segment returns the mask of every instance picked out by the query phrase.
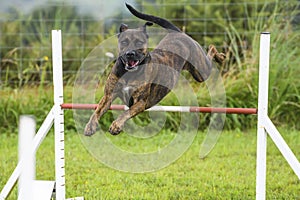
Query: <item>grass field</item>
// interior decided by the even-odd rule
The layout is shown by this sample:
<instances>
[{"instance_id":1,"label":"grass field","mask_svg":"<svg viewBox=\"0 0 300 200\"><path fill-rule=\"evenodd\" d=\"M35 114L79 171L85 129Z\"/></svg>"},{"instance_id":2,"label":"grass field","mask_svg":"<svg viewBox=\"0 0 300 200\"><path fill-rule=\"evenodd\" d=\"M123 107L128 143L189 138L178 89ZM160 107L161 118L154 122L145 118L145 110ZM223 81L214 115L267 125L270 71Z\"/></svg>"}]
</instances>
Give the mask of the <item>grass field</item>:
<instances>
[{"instance_id":1,"label":"grass field","mask_svg":"<svg viewBox=\"0 0 300 200\"><path fill-rule=\"evenodd\" d=\"M201 143L204 137L203 133L199 132L190 148L175 162L169 166L154 173L137 174L121 172L107 167L92 157L87 151L81 142L80 138L76 133L72 132L66 133L66 169L67 197L83 196L87 199L192 199L255 199L256 141L256 131L252 130L247 132L231 131L223 132L215 148L209 156L205 160L200 160L198 156ZM300 182L271 140L269 138L268 143L267 178L267 199L300 199ZM0 187L2 188L15 167L17 160L17 134L0 134L0 158L1 162L0 179ZM54 176L54 156L53 133L50 133L47 137L37 153L37 179L44 180L52 180ZM298 158L300 158L300 138L299 131L290 131L282 130L284 137L291 148ZM16 199L16 190L15 188L8 199ZM117 136L121 141L124 137Z\"/></svg>"}]
</instances>

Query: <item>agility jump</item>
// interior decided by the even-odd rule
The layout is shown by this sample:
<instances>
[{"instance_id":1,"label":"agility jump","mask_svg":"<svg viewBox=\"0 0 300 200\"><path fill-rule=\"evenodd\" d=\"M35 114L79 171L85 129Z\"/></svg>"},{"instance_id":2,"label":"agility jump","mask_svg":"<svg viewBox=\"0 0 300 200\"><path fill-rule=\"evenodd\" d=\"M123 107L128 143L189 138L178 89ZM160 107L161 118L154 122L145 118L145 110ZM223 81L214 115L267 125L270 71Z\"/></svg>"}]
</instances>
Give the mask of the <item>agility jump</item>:
<instances>
[{"instance_id":1,"label":"agility jump","mask_svg":"<svg viewBox=\"0 0 300 200\"><path fill-rule=\"evenodd\" d=\"M286 143L268 116L268 93L269 71L270 39L270 33L265 32L260 34L260 50L259 75L258 108L223 108L201 107L177 106L155 106L147 110L150 111L186 112L215 113L240 114L253 114L257 115L257 140L256 183L256 199L261 200L265 199L266 189L266 162L267 134L271 138L299 179L300 181L300 164L296 157ZM62 53L61 30L52 30L52 48L53 70L54 98L54 105L36 134L33 139L33 144L30 153L34 155L54 123L55 143L55 181L49 181L54 184L48 184L48 188L53 196L58 200L62 200L66 199L65 167L64 136L64 109L96 109L97 104L72 104L63 102L63 82L62 59ZM21 159L2 190L0 194L0 200L6 199L17 181L26 163L26 159ZM125 110L129 108L122 105L112 105L109 109L116 110ZM33 190L39 190L42 186L42 182L35 182ZM78 197L70 199L83 199L83 197Z\"/></svg>"}]
</instances>

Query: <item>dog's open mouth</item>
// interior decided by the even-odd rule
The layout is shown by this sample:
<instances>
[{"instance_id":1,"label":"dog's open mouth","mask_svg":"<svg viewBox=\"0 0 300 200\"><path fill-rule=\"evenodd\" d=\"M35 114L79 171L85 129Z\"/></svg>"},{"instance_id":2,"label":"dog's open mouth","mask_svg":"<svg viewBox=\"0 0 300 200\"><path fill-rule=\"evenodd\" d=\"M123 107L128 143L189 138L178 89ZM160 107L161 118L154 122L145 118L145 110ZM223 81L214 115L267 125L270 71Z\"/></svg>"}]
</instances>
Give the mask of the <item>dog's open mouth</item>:
<instances>
[{"instance_id":1,"label":"dog's open mouth","mask_svg":"<svg viewBox=\"0 0 300 200\"><path fill-rule=\"evenodd\" d=\"M138 64L140 63L139 60L130 60L126 62L126 64L125 69L129 71L134 71L138 69Z\"/></svg>"}]
</instances>

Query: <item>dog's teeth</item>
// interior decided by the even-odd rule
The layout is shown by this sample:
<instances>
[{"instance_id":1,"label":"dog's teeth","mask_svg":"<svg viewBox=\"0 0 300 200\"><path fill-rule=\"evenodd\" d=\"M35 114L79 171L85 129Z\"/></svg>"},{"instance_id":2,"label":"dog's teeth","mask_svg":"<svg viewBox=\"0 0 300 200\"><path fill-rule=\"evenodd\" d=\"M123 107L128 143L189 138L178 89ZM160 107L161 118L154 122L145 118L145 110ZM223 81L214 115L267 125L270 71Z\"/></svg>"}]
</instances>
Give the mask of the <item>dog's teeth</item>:
<instances>
[{"instance_id":1,"label":"dog's teeth","mask_svg":"<svg viewBox=\"0 0 300 200\"><path fill-rule=\"evenodd\" d=\"M139 61L137 61L134 66L137 66L139 63Z\"/></svg>"}]
</instances>

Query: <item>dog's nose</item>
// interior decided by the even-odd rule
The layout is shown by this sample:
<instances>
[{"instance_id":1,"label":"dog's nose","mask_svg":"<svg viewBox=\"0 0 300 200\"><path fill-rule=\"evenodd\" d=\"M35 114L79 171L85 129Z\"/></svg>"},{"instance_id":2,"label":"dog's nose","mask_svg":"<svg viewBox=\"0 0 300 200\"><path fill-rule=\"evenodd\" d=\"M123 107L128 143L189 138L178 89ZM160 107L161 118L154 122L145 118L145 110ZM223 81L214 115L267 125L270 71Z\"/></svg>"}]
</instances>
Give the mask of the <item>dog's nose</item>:
<instances>
[{"instance_id":1,"label":"dog's nose","mask_svg":"<svg viewBox=\"0 0 300 200\"><path fill-rule=\"evenodd\" d=\"M133 58L135 55L136 54L135 51L127 51L125 54L127 58Z\"/></svg>"}]
</instances>

